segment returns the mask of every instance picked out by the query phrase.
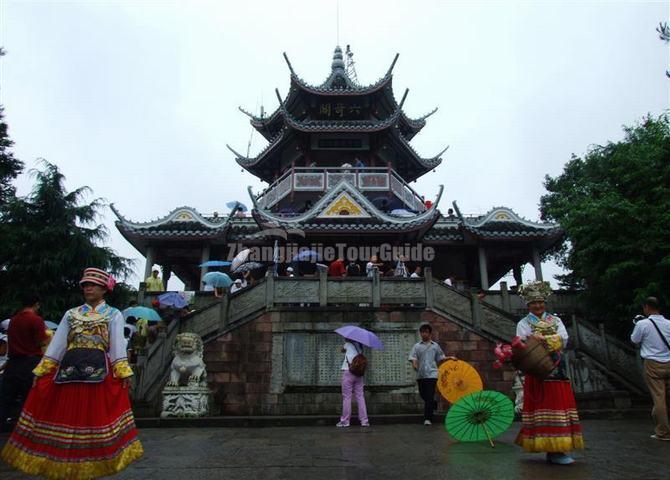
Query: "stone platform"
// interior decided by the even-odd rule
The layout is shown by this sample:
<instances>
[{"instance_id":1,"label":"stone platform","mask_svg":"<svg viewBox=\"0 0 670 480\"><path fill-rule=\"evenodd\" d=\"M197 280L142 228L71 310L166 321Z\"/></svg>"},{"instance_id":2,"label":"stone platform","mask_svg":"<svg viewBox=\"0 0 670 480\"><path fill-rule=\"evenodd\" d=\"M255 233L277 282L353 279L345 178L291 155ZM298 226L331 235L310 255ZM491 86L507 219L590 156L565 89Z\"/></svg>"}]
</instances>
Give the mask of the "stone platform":
<instances>
[{"instance_id":1,"label":"stone platform","mask_svg":"<svg viewBox=\"0 0 670 480\"><path fill-rule=\"evenodd\" d=\"M486 443L469 444L454 442L440 425L374 425L366 429L355 426L345 429L337 429L333 426L315 427L240 428L152 428L139 430L146 452L144 458L112 479L158 479L167 480L188 478L200 480L217 479L235 480L312 479L327 480L388 479L486 479L505 480L553 478L564 480L627 480L634 479L657 480L668 478L670 470L670 443L650 440L651 422L647 419L632 420L587 420L583 422L587 450L577 453L577 463L569 467L546 465L543 455L523 453L512 443L520 424L515 424L497 440L496 448L492 448ZM0 479L11 480L28 478L0 463ZM0 438L0 446L7 439L4 433Z\"/></svg>"}]
</instances>

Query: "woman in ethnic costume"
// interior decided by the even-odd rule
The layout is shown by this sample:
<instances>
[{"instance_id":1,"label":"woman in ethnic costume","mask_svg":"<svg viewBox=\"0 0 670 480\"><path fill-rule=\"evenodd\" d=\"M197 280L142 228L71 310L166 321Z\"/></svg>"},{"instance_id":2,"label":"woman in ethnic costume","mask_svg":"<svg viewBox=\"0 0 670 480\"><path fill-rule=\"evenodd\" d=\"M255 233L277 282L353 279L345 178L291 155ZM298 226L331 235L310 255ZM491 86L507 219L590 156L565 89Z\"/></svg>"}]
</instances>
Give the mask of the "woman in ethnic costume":
<instances>
[{"instance_id":1,"label":"woman in ethnic costume","mask_svg":"<svg viewBox=\"0 0 670 480\"><path fill-rule=\"evenodd\" d=\"M123 333L124 319L118 310L106 304L103 298L106 292L112 290L115 280L105 272L94 268L87 268L80 282L86 303L65 313L43 358L33 372L36 378L16 427L2 451L2 458L10 465L28 474L44 476L51 479L90 479L117 473L142 456L143 449L137 435L128 395L129 377L133 374L127 362Z\"/></svg>"},{"instance_id":2,"label":"woman in ethnic costume","mask_svg":"<svg viewBox=\"0 0 670 480\"><path fill-rule=\"evenodd\" d=\"M523 394L522 427L515 442L527 452L547 452L547 462L565 465L574 463L574 459L566 453L572 450L584 448L584 444L573 392L565 368L565 361L561 353L568 343L568 333L560 318L546 312L545 300L552 293L548 283L538 281L523 285L518 292L526 302L530 313L517 323L517 336L524 338L535 336L547 346L557 366L547 379L541 380L528 374L525 375Z\"/></svg>"}]
</instances>

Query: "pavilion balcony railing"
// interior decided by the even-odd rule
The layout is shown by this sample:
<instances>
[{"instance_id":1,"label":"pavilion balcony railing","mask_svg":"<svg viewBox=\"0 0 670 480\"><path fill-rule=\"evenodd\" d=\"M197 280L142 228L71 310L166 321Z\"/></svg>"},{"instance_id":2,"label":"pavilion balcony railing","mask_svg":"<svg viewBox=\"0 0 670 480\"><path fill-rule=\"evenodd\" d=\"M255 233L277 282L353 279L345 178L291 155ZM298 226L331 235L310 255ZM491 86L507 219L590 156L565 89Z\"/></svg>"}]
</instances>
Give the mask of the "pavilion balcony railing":
<instances>
[{"instance_id":1,"label":"pavilion balcony railing","mask_svg":"<svg viewBox=\"0 0 670 480\"><path fill-rule=\"evenodd\" d=\"M420 213L426 210L425 202L407 183L395 170L387 167L293 167L286 172L261 193L257 198L258 205L265 209L269 209L294 192L325 192L335 187L340 181L345 180L362 192L392 193L409 211Z\"/></svg>"}]
</instances>

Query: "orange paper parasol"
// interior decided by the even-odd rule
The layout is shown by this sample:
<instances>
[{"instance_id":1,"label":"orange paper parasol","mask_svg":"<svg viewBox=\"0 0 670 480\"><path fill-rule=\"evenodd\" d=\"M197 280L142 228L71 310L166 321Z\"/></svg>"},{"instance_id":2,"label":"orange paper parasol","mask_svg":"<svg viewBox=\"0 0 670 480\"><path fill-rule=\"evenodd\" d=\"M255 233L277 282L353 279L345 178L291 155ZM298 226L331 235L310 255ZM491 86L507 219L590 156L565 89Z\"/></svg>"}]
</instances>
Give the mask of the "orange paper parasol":
<instances>
[{"instance_id":1,"label":"orange paper parasol","mask_svg":"<svg viewBox=\"0 0 670 480\"><path fill-rule=\"evenodd\" d=\"M440 365L438 373L438 380L437 385L440 392L444 398L452 404L458 401L462 397L469 394L483 390L483 384L480 376L473 366L466 362L459 360L447 360Z\"/></svg>"}]
</instances>

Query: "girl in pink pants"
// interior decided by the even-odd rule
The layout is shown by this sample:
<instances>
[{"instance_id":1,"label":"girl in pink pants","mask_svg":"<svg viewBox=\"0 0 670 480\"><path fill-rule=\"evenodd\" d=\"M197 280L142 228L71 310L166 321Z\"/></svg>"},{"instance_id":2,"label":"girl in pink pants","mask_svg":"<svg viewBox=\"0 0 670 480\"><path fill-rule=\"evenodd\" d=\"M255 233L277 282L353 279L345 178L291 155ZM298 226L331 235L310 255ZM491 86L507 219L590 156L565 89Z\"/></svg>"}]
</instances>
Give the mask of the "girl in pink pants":
<instances>
[{"instance_id":1,"label":"girl in pink pants","mask_svg":"<svg viewBox=\"0 0 670 480\"><path fill-rule=\"evenodd\" d=\"M343 402L342 415L340 421L336 426L339 427L350 427L352 395L354 395L358 409L358 416L362 427L368 427L369 425L364 395L364 377L360 377L353 374L349 371L349 367L355 356L362 352L362 347L356 342L346 342L341 350L346 354L341 368L342 372L342 392Z\"/></svg>"}]
</instances>

